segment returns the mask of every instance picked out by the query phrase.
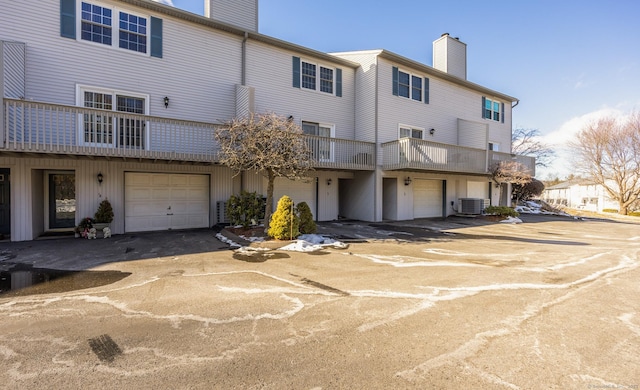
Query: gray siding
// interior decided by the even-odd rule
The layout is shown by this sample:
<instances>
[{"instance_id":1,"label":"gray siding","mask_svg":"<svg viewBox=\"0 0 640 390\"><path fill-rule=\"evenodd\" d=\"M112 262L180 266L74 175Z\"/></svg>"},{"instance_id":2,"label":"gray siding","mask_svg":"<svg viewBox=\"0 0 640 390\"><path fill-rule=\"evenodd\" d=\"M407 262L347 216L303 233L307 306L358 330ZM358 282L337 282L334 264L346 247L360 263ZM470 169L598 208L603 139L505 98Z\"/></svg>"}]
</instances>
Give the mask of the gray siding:
<instances>
[{"instance_id":1,"label":"gray siding","mask_svg":"<svg viewBox=\"0 0 640 390\"><path fill-rule=\"evenodd\" d=\"M0 41L0 71L0 75L4 75L2 82L2 88L0 88L0 96L19 99L25 97L25 60L26 48L24 43L16 42L6 42Z\"/></svg>"},{"instance_id":2,"label":"gray siding","mask_svg":"<svg viewBox=\"0 0 640 390\"><path fill-rule=\"evenodd\" d=\"M202 26L175 19L166 15L154 15L126 4L117 3L118 7L144 15L155 16L163 19L163 58L157 58L93 43L59 37L59 1L37 2L19 2L11 1L3 3L0 15L0 40L25 41L27 49L26 74L26 99L76 105L76 84L80 84L150 95L150 114L183 119L213 122L230 118L235 114L235 84L240 83L241 38ZM30 23L16 23L15 20L38 20L38 29ZM169 108L165 109L163 102L165 95L170 98Z\"/></svg>"},{"instance_id":3,"label":"gray siding","mask_svg":"<svg viewBox=\"0 0 640 390\"><path fill-rule=\"evenodd\" d=\"M234 25L251 31L258 32L258 0L205 0L205 16L215 20Z\"/></svg>"},{"instance_id":4,"label":"gray siding","mask_svg":"<svg viewBox=\"0 0 640 390\"><path fill-rule=\"evenodd\" d=\"M354 139L355 117L354 104L355 100L354 85L355 73L354 69L304 56L294 52L272 47L256 41L249 41L247 53L247 85L255 89L255 108L257 113L274 112L280 115L288 116L292 115L298 125L303 121L321 122L335 125L336 133L335 138ZM312 62L328 67L342 69L342 97L322 93L292 86L292 56L299 56L304 60Z\"/></svg>"}]
</instances>

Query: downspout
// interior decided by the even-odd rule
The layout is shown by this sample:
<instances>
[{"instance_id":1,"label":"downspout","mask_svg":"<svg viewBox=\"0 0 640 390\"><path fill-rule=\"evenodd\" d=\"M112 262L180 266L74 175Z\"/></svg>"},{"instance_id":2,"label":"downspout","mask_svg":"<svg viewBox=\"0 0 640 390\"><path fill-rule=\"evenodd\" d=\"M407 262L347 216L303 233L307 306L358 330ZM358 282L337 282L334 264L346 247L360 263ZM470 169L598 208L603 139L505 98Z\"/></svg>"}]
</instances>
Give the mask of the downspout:
<instances>
[{"instance_id":1,"label":"downspout","mask_svg":"<svg viewBox=\"0 0 640 390\"><path fill-rule=\"evenodd\" d=\"M249 34L245 30L243 39L241 45L241 85L246 87L246 43L248 39ZM241 182L240 189L241 192L245 190L245 171L240 171L240 178Z\"/></svg>"},{"instance_id":2,"label":"downspout","mask_svg":"<svg viewBox=\"0 0 640 390\"><path fill-rule=\"evenodd\" d=\"M377 189L378 183L378 163L377 163L379 151L378 138L378 103L379 95L378 91L379 87L379 57L380 56L376 55L376 73L374 100L375 98L374 108L375 112L374 119L374 137L375 147L374 162L375 166L374 175L374 221L382 220L382 218L378 219L377 217L378 213L377 203L378 195Z\"/></svg>"}]
</instances>

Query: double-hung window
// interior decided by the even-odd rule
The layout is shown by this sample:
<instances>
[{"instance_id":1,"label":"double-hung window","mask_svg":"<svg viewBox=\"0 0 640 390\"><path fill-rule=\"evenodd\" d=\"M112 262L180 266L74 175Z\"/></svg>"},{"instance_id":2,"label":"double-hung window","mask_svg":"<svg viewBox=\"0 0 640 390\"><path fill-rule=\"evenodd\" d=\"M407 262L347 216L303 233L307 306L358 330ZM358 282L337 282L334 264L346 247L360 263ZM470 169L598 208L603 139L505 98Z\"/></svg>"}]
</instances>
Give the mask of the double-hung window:
<instances>
[{"instance_id":1,"label":"double-hung window","mask_svg":"<svg viewBox=\"0 0 640 390\"><path fill-rule=\"evenodd\" d=\"M401 70L396 67L392 67L393 73L392 79L393 89L393 95L410 99L416 101L427 103L429 103L429 79Z\"/></svg>"},{"instance_id":2,"label":"double-hung window","mask_svg":"<svg viewBox=\"0 0 640 390\"><path fill-rule=\"evenodd\" d=\"M304 60L299 57L293 56L293 87L322 92L327 94L334 95L338 97L342 97L342 70L339 68L334 68Z\"/></svg>"},{"instance_id":3,"label":"double-hung window","mask_svg":"<svg viewBox=\"0 0 640 390\"><path fill-rule=\"evenodd\" d=\"M106 90L106 89L78 86L78 104L87 108L98 109L104 111L86 111L80 117L80 127L79 135L84 145L107 147L117 147L129 149L147 149L148 139L147 122L136 114L143 115L148 112L148 95Z\"/></svg>"},{"instance_id":4,"label":"double-hung window","mask_svg":"<svg viewBox=\"0 0 640 390\"><path fill-rule=\"evenodd\" d=\"M504 123L504 103L488 98L484 97L482 99L482 106L483 118Z\"/></svg>"},{"instance_id":5,"label":"double-hung window","mask_svg":"<svg viewBox=\"0 0 640 390\"><path fill-rule=\"evenodd\" d=\"M161 58L162 54L163 24L161 19L148 15L135 14L127 10L95 4L89 1L61 0L60 28L61 36L66 38L77 39L103 45ZM76 36L76 30L80 30L80 35Z\"/></svg>"},{"instance_id":6,"label":"double-hung window","mask_svg":"<svg viewBox=\"0 0 640 390\"><path fill-rule=\"evenodd\" d=\"M333 154L334 144L330 139L335 137L335 128L333 125L302 121L302 127L303 133L315 137L308 137L308 143L313 155L314 159L325 162L334 160Z\"/></svg>"}]
</instances>

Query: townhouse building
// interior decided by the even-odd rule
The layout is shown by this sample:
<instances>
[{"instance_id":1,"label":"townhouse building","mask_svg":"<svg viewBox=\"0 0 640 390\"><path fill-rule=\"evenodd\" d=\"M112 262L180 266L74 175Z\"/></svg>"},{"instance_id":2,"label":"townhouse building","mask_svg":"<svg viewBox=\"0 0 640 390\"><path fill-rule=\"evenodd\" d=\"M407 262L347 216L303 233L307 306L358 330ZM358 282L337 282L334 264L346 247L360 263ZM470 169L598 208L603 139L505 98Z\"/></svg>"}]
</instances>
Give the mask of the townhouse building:
<instances>
[{"instance_id":1,"label":"townhouse building","mask_svg":"<svg viewBox=\"0 0 640 390\"><path fill-rule=\"evenodd\" d=\"M301 126L313 153L315 168L304 181L276 180L274 198L287 194L297 202L306 201L319 222L343 217L371 221L440 217L458 212L458 199L470 198L502 202L488 175L492 162L517 158L533 169L533 159L510 155L511 109L518 99L466 81L466 45L446 34L434 41L434 68L383 50L327 54L258 33L257 0L235 1L205 0L205 17L147 0L51 0L35 2L0 1L0 97L0 231L15 241L32 240L44 234L68 231L84 217L92 216L101 200L110 199L114 209L113 233L207 227L224 220L224 201L241 190L266 192L265 178L252 171L237 175L217 162L214 129L229 119L251 113L272 112L289 117Z\"/></svg>"}]
</instances>

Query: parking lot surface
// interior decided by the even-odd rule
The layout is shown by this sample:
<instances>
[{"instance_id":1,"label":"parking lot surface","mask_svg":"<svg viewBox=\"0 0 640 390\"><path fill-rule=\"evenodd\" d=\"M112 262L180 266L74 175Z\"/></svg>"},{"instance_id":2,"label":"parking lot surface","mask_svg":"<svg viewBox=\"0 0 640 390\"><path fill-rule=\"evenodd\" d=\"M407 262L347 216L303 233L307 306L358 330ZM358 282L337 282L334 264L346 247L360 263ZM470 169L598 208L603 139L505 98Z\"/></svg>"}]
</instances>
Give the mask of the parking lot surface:
<instances>
[{"instance_id":1,"label":"parking lot surface","mask_svg":"<svg viewBox=\"0 0 640 390\"><path fill-rule=\"evenodd\" d=\"M0 294L0 385L9 389L55 388L226 389L415 389L436 388L529 389L639 388L640 382L640 283L640 225L627 221L586 220L543 216L523 216L524 224L509 224L463 219L429 222L365 224L353 221L321 225L321 232L339 237L350 245L345 249L326 248L311 254L273 250L252 260L238 256L208 230L120 236L98 242L82 240L0 244L0 269L21 266L119 272L120 276L101 286L22 295Z\"/></svg>"}]
</instances>

